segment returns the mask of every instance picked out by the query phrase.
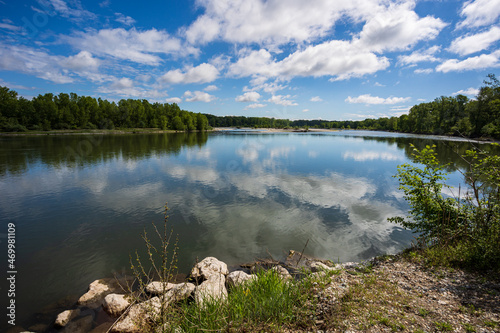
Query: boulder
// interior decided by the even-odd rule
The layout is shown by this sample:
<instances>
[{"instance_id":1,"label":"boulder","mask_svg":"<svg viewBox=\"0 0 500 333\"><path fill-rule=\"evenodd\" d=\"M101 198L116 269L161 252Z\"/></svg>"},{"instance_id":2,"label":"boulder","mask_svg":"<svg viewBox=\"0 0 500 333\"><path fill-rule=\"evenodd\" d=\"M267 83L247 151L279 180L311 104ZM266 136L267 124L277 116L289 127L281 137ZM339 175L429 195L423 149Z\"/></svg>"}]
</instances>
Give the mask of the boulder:
<instances>
[{"instance_id":1,"label":"boulder","mask_svg":"<svg viewBox=\"0 0 500 333\"><path fill-rule=\"evenodd\" d=\"M153 295L158 295L168 291L169 290L175 286L175 284L169 283L168 282L164 283L163 283L159 281L153 281L146 286L146 292L147 292Z\"/></svg>"},{"instance_id":2,"label":"boulder","mask_svg":"<svg viewBox=\"0 0 500 333\"><path fill-rule=\"evenodd\" d=\"M103 303L103 309L110 315L116 317L120 316L130 305L131 303L127 295L112 293L114 294L109 294L105 296Z\"/></svg>"},{"instance_id":3,"label":"boulder","mask_svg":"<svg viewBox=\"0 0 500 333\"><path fill-rule=\"evenodd\" d=\"M64 328L61 332L66 333L87 333L91 330L93 322L93 317L92 315L88 315L86 316L69 322Z\"/></svg>"},{"instance_id":4,"label":"boulder","mask_svg":"<svg viewBox=\"0 0 500 333\"><path fill-rule=\"evenodd\" d=\"M226 285L229 287L233 287L238 286L242 284L247 281L252 280L256 278L256 275L248 274L242 271L234 271L230 273L229 273L226 278Z\"/></svg>"},{"instance_id":5,"label":"boulder","mask_svg":"<svg viewBox=\"0 0 500 333\"><path fill-rule=\"evenodd\" d=\"M191 283L182 283L178 284L174 284L172 288L165 293L165 300L167 304L171 303L172 302L176 302L181 301L190 297L195 290L195 285Z\"/></svg>"},{"instance_id":6,"label":"boulder","mask_svg":"<svg viewBox=\"0 0 500 333\"><path fill-rule=\"evenodd\" d=\"M225 277L223 274L219 274L219 276L213 275L208 279L204 281L196 288L195 293L195 300L201 307L206 301L217 300L225 300L227 297L227 290L225 286Z\"/></svg>"},{"instance_id":7,"label":"boulder","mask_svg":"<svg viewBox=\"0 0 500 333\"><path fill-rule=\"evenodd\" d=\"M80 297L77 304L91 308L97 308L102 305L105 296L112 293L116 293L122 291L122 288L116 279L111 278L102 279L96 280L89 285L89 291Z\"/></svg>"},{"instance_id":8,"label":"boulder","mask_svg":"<svg viewBox=\"0 0 500 333\"><path fill-rule=\"evenodd\" d=\"M55 325L61 327L63 327L74 318L78 317L80 314L80 309L76 309L72 310L67 310L60 313L57 317L55 321Z\"/></svg>"},{"instance_id":9,"label":"boulder","mask_svg":"<svg viewBox=\"0 0 500 333\"><path fill-rule=\"evenodd\" d=\"M161 306L160 301L158 297L154 297L142 303L132 305L127 313L112 327L111 332L118 333L137 333L141 332L144 325L143 323L148 320L152 316L156 316L160 312Z\"/></svg>"},{"instance_id":10,"label":"boulder","mask_svg":"<svg viewBox=\"0 0 500 333\"><path fill-rule=\"evenodd\" d=\"M196 279L202 278L208 280L214 275L217 279L219 275L228 275L228 270L227 265L223 262L213 257L207 257L200 262L195 265L191 271L191 276Z\"/></svg>"},{"instance_id":11,"label":"boulder","mask_svg":"<svg viewBox=\"0 0 500 333\"><path fill-rule=\"evenodd\" d=\"M275 271L284 279L291 279L292 277L288 270L283 267L279 265L272 267L271 270Z\"/></svg>"}]
</instances>

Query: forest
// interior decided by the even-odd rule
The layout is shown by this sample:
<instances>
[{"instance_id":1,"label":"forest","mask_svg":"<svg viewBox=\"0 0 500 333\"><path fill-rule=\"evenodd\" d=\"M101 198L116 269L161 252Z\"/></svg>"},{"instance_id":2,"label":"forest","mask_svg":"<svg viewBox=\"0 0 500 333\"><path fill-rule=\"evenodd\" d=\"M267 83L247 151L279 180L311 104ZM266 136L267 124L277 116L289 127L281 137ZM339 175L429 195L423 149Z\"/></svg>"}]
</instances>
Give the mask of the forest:
<instances>
[{"instance_id":1,"label":"forest","mask_svg":"<svg viewBox=\"0 0 500 333\"><path fill-rule=\"evenodd\" d=\"M118 103L86 96L79 96L74 93L69 94L63 93L56 95L49 93L35 97L31 100L22 97L18 97L18 93L6 87L0 87L0 130L6 132L45 131L67 129L104 129L127 128L158 128L164 130L169 129L179 131L208 130L208 119L202 114L181 110L177 104L171 104L151 103L146 100L121 99Z\"/></svg>"},{"instance_id":2,"label":"forest","mask_svg":"<svg viewBox=\"0 0 500 333\"><path fill-rule=\"evenodd\" d=\"M489 74L478 94L473 100L461 94L449 97L441 96L431 102L421 103L412 107L409 112L398 117L367 119L360 121L290 120L264 117L218 116L181 110L177 104L151 103L145 100L122 99L117 103L97 98L62 93L57 96L49 93L28 100L23 97L18 97L18 93L6 87L0 87L0 130L6 132L20 132L30 130L45 131L55 129L103 129L126 128L155 128L182 131L206 130L210 127L296 128L357 129L378 130L422 134L431 134L500 139L500 83L494 74Z\"/></svg>"}]
</instances>

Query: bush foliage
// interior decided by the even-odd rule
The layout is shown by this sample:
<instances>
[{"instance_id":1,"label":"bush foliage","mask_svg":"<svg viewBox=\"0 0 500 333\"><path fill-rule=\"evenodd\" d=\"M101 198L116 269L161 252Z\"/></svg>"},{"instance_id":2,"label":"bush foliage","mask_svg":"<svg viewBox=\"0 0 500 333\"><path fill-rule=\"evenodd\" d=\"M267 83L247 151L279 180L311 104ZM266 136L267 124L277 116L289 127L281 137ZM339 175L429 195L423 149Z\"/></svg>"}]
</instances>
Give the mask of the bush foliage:
<instances>
[{"instance_id":1,"label":"bush foliage","mask_svg":"<svg viewBox=\"0 0 500 333\"><path fill-rule=\"evenodd\" d=\"M469 150L461 157L467 162L468 168L462 171L465 181L465 189L459 188L454 197L443 194L443 188L451 188L446 184L447 174L443 169L447 166L440 165L434 150L435 146L427 146L421 150L414 148L415 161L424 167L407 164L400 165L396 176L411 208L409 218L394 217L390 220L418 233L417 239L421 245L427 246L435 261L444 262L477 269L500 269L500 156L488 154L478 149Z\"/></svg>"}]
</instances>

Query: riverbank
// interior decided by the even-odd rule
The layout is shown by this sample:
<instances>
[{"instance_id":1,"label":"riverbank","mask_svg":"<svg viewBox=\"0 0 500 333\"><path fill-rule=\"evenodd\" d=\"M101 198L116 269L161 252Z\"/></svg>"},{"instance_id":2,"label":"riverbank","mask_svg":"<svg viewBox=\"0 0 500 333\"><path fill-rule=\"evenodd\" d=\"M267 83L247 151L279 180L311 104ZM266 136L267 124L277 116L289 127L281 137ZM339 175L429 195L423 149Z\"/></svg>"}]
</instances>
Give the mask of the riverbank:
<instances>
[{"instance_id":1,"label":"riverbank","mask_svg":"<svg viewBox=\"0 0 500 333\"><path fill-rule=\"evenodd\" d=\"M213 290L215 297L222 294L227 299L227 290L217 289L222 286L217 282L218 288L200 288L208 281L220 281L213 278L213 274L224 279L231 294L235 292L230 285L244 286L247 290L247 298L253 288L242 283L246 279L253 279L246 272L254 274L261 269L275 270L293 289L301 287L305 302L294 310L294 319L289 322L274 318L265 323L253 322L249 319L239 324L229 322L220 328L233 332L262 330L281 332L396 332L431 332L442 331L465 332L500 332L500 281L494 277L448 268L424 265L424 260L417 252L407 251L394 256L383 256L361 263L334 264L330 262L306 257L297 252L292 251L285 262L259 261L241 266L238 270L229 273L225 264L213 258L207 258L193 268L191 283L169 284L169 290L184 290L182 294L196 302L201 298L196 290ZM89 291L79 299L79 306L59 315L56 321L48 326L41 324L28 328L28 332L69 332L73 333L136 332L133 322L144 319L146 315L125 320L129 314L124 310L129 307L128 313L135 311L131 301L120 305L114 293L119 287L111 280L102 279L92 283ZM11 328L8 333L23 332L24 328ZM176 322L184 331L191 324ZM169 305L177 313L186 308ZM202 331L208 327L190 327L195 331ZM302 279L289 280L295 274L301 275ZM150 289L151 297L159 293ZM158 296L144 301L151 303ZM310 271L310 275L303 275L305 270ZM109 290L103 286L109 282ZM203 279L193 280L203 275ZM181 295L170 291L171 295Z\"/></svg>"}]
</instances>

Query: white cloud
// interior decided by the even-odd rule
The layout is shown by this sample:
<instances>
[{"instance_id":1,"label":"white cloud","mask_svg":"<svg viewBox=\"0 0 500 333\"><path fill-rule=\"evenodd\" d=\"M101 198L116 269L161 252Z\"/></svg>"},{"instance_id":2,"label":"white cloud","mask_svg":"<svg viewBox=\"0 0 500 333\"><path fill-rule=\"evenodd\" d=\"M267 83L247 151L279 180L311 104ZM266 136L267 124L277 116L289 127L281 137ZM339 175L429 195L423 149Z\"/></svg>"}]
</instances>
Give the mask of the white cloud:
<instances>
[{"instance_id":1,"label":"white cloud","mask_svg":"<svg viewBox=\"0 0 500 333\"><path fill-rule=\"evenodd\" d=\"M477 96L479 93L479 89L471 87L469 88L464 90L460 90L451 94L454 96L455 95L463 94L461 95L472 96Z\"/></svg>"},{"instance_id":2,"label":"white cloud","mask_svg":"<svg viewBox=\"0 0 500 333\"><path fill-rule=\"evenodd\" d=\"M14 31L21 31L22 29L23 28L13 25L14 24L5 23L5 20L4 23L0 23L0 29L4 29Z\"/></svg>"},{"instance_id":3,"label":"white cloud","mask_svg":"<svg viewBox=\"0 0 500 333\"><path fill-rule=\"evenodd\" d=\"M188 102L205 102L207 103L212 101L216 99L216 97L205 92L199 91L190 92L189 90L184 93L185 100Z\"/></svg>"},{"instance_id":4,"label":"white cloud","mask_svg":"<svg viewBox=\"0 0 500 333\"><path fill-rule=\"evenodd\" d=\"M258 51L253 51L249 54L240 58L237 62L230 65L229 70L229 74L237 77L241 77L257 75L264 77L281 77L292 78L297 76L308 77L333 76L337 79L346 79L352 76L361 76L365 74L371 74L388 67L390 63L386 57L379 57L373 53L355 47L352 43L344 41L330 41L314 46L309 46L303 50L293 53L281 61L275 61L267 50L262 49Z\"/></svg>"},{"instance_id":5,"label":"white cloud","mask_svg":"<svg viewBox=\"0 0 500 333\"><path fill-rule=\"evenodd\" d=\"M472 35L461 37L454 40L449 47L449 51L456 53L462 56L467 55L481 51L486 49L492 44L500 39L500 28L497 26L493 26L487 31L480 33Z\"/></svg>"},{"instance_id":6,"label":"white cloud","mask_svg":"<svg viewBox=\"0 0 500 333\"><path fill-rule=\"evenodd\" d=\"M254 104L251 104L247 106L246 106L244 110L251 109L260 108L262 108L268 105L266 104L256 103L252 103Z\"/></svg>"},{"instance_id":7,"label":"white cloud","mask_svg":"<svg viewBox=\"0 0 500 333\"><path fill-rule=\"evenodd\" d=\"M253 91L249 92L247 92L242 95L236 97L235 100L238 102L256 102L260 99L261 95L257 92Z\"/></svg>"},{"instance_id":8,"label":"white cloud","mask_svg":"<svg viewBox=\"0 0 500 333\"><path fill-rule=\"evenodd\" d=\"M365 94L357 97L353 97L349 96L345 99L345 102L352 103L376 104L397 104L405 102L410 100L412 98L408 97L394 97L384 98L373 96L369 94Z\"/></svg>"},{"instance_id":9,"label":"white cloud","mask_svg":"<svg viewBox=\"0 0 500 333\"><path fill-rule=\"evenodd\" d=\"M95 19L98 17L93 13L84 9L79 0L75 0L71 1L72 8L68 3L62 0L36 0L45 10L49 10L53 9L57 13L63 17L76 21L80 22L84 20Z\"/></svg>"},{"instance_id":10,"label":"white cloud","mask_svg":"<svg viewBox=\"0 0 500 333\"><path fill-rule=\"evenodd\" d=\"M361 1L338 1L334 2L322 0L309 3L297 0L288 1L272 0L265 1L261 0L250 1L242 0L227 1L209 0L197 0L198 7L204 7L205 13L196 20L185 32L188 40L192 43L200 42L204 43L219 39L234 43L256 43L270 45L275 45L290 42L297 42L308 41L326 35L334 25L335 21L341 17L345 11L355 6ZM365 1L365 7L369 7L374 1Z\"/></svg>"},{"instance_id":11,"label":"white cloud","mask_svg":"<svg viewBox=\"0 0 500 333\"><path fill-rule=\"evenodd\" d=\"M481 54L483 55L468 58L462 61L455 59L450 59L436 67L436 71L446 73L452 71L460 71L482 69L491 68L495 68L500 67L499 56L500 58L500 50L490 54Z\"/></svg>"},{"instance_id":12,"label":"white cloud","mask_svg":"<svg viewBox=\"0 0 500 333\"><path fill-rule=\"evenodd\" d=\"M315 96L311 98L310 101L313 102L319 102L323 101L319 96Z\"/></svg>"},{"instance_id":13,"label":"white cloud","mask_svg":"<svg viewBox=\"0 0 500 333\"><path fill-rule=\"evenodd\" d=\"M385 50L403 50L408 48L423 40L431 40L437 37L439 33L447 24L440 19L429 16L421 18L413 11L415 4L412 0L407 2L392 3L387 7L382 6L375 15L368 20L364 26L359 36L359 43L366 47L372 51L381 52Z\"/></svg>"},{"instance_id":14,"label":"white cloud","mask_svg":"<svg viewBox=\"0 0 500 333\"><path fill-rule=\"evenodd\" d=\"M469 1L465 2L460 13L462 17L466 18L457 25L458 28L469 27L477 27L489 25L495 23L500 14L500 0L477 0Z\"/></svg>"},{"instance_id":15,"label":"white cloud","mask_svg":"<svg viewBox=\"0 0 500 333\"><path fill-rule=\"evenodd\" d=\"M274 95L269 99L267 101L278 105L287 106L294 106L299 105L290 99L291 96L289 95L283 96L285 95Z\"/></svg>"},{"instance_id":16,"label":"white cloud","mask_svg":"<svg viewBox=\"0 0 500 333\"><path fill-rule=\"evenodd\" d=\"M66 42L75 48L86 51L93 53L91 54L110 56L117 59L126 60L142 64L153 65L158 65L162 60L159 55L168 55L197 54L197 50L191 47L183 46L178 38L170 36L166 31L153 29L142 31L132 28L128 30L121 28L114 29L90 30L86 32L78 32L72 36L62 36L61 41Z\"/></svg>"},{"instance_id":17,"label":"white cloud","mask_svg":"<svg viewBox=\"0 0 500 333\"><path fill-rule=\"evenodd\" d=\"M433 72L434 70L431 68L427 68L425 69L416 69L415 68L414 73L419 74L429 74Z\"/></svg>"},{"instance_id":18,"label":"white cloud","mask_svg":"<svg viewBox=\"0 0 500 333\"><path fill-rule=\"evenodd\" d=\"M137 86L135 82L132 79L124 77L125 78L115 79L112 83L107 86L103 86L98 89L100 93L115 95L131 98L139 99L144 98L159 100L162 100L167 94L164 92L153 89L153 90L146 89L142 87Z\"/></svg>"},{"instance_id":19,"label":"white cloud","mask_svg":"<svg viewBox=\"0 0 500 333\"><path fill-rule=\"evenodd\" d=\"M161 81L172 84L176 84L183 83L181 84L196 83L206 83L211 82L217 79L219 72L216 67L210 64L204 63L194 67L187 67L182 71L179 69L172 70L167 72L161 77Z\"/></svg>"},{"instance_id":20,"label":"white cloud","mask_svg":"<svg viewBox=\"0 0 500 333\"><path fill-rule=\"evenodd\" d=\"M172 98L167 98L166 97L165 102L170 103L177 103L177 104L182 102L182 99L177 97L170 97Z\"/></svg>"},{"instance_id":21,"label":"white cloud","mask_svg":"<svg viewBox=\"0 0 500 333\"><path fill-rule=\"evenodd\" d=\"M70 56L65 59L61 63L64 67L72 69L76 71L94 71L98 69L100 62L98 59L94 58L90 52L85 51L81 51L81 52L74 56Z\"/></svg>"},{"instance_id":22,"label":"white cloud","mask_svg":"<svg viewBox=\"0 0 500 333\"><path fill-rule=\"evenodd\" d=\"M210 85L206 87L203 89L206 91L217 91L219 88L215 85Z\"/></svg>"},{"instance_id":23,"label":"white cloud","mask_svg":"<svg viewBox=\"0 0 500 333\"><path fill-rule=\"evenodd\" d=\"M16 71L27 74L36 76L36 77L56 83L70 83L74 81L72 77L66 74L61 71L60 65L66 58L59 56L54 56L47 53L46 52L23 46L0 45L0 69L10 71Z\"/></svg>"},{"instance_id":24,"label":"white cloud","mask_svg":"<svg viewBox=\"0 0 500 333\"><path fill-rule=\"evenodd\" d=\"M303 109L302 112L308 112L311 110L307 109Z\"/></svg>"},{"instance_id":25,"label":"white cloud","mask_svg":"<svg viewBox=\"0 0 500 333\"><path fill-rule=\"evenodd\" d=\"M416 51L409 55L406 55L398 56L398 62L402 64L403 65L410 65L415 64L421 62L435 62L440 60L439 58L435 57L435 53L436 53L440 50L440 46L434 46L426 50Z\"/></svg>"},{"instance_id":26,"label":"white cloud","mask_svg":"<svg viewBox=\"0 0 500 333\"><path fill-rule=\"evenodd\" d=\"M115 17L115 21L116 21L123 24L128 26L133 25L136 21L132 17L124 15L125 14L119 13L115 13L116 19Z\"/></svg>"}]
</instances>

